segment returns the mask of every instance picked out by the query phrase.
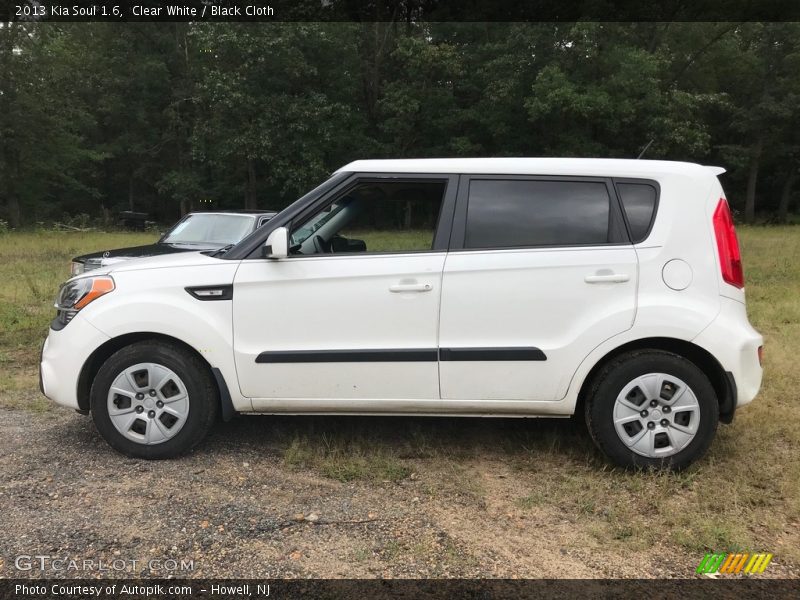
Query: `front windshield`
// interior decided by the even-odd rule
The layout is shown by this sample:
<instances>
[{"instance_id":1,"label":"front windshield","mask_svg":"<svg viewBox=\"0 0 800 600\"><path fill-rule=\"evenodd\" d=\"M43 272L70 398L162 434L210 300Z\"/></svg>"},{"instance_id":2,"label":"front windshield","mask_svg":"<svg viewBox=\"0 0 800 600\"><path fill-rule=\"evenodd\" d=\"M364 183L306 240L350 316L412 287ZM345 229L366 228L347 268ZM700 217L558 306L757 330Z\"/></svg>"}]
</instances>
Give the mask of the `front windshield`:
<instances>
[{"instance_id":1,"label":"front windshield","mask_svg":"<svg viewBox=\"0 0 800 600\"><path fill-rule=\"evenodd\" d=\"M224 245L237 243L253 229L254 215L194 214L177 224L165 237L161 242L168 243L201 244L214 244Z\"/></svg>"}]
</instances>

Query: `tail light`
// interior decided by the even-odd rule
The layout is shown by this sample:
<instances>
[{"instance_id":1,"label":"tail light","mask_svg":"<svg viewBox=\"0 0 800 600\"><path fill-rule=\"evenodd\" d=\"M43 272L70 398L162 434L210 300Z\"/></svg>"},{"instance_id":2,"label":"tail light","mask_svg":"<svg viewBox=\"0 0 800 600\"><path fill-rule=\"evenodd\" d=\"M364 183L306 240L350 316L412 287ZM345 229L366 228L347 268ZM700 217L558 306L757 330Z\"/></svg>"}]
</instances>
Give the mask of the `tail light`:
<instances>
[{"instance_id":1,"label":"tail light","mask_svg":"<svg viewBox=\"0 0 800 600\"><path fill-rule=\"evenodd\" d=\"M764 365L763 364L764 348L763 346L759 346L757 351L759 363L760 366Z\"/></svg>"},{"instance_id":2,"label":"tail light","mask_svg":"<svg viewBox=\"0 0 800 600\"><path fill-rule=\"evenodd\" d=\"M738 288L744 288L744 279L739 246L731 213L726 199L721 198L713 215L713 222L720 263L722 277L725 282Z\"/></svg>"}]
</instances>

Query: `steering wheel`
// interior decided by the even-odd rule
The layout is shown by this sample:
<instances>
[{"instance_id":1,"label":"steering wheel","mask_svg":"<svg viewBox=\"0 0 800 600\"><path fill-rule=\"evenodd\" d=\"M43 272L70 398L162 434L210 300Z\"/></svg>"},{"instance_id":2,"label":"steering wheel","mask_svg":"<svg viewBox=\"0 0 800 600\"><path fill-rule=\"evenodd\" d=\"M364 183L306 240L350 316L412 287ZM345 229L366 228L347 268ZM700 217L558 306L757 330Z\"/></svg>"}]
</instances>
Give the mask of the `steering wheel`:
<instances>
[{"instance_id":1,"label":"steering wheel","mask_svg":"<svg viewBox=\"0 0 800 600\"><path fill-rule=\"evenodd\" d=\"M320 235L316 235L313 237L313 241L316 253L328 253L331 251L326 249L326 244L324 239Z\"/></svg>"}]
</instances>

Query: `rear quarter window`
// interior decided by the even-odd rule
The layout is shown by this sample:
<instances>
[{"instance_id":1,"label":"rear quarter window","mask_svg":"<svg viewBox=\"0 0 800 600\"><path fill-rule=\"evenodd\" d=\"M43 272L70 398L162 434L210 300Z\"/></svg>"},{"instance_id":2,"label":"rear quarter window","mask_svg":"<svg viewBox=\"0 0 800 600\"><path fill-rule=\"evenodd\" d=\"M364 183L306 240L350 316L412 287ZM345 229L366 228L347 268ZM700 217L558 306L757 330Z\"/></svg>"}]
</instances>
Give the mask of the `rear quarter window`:
<instances>
[{"instance_id":1,"label":"rear quarter window","mask_svg":"<svg viewBox=\"0 0 800 600\"><path fill-rule=\"evenodd\" d=\"M615 184L627 221L632 243L640 243L646 239L652 227L657 207L659 191L656 183L644 182L615 181Z\"/></svg>"}]
</instances>

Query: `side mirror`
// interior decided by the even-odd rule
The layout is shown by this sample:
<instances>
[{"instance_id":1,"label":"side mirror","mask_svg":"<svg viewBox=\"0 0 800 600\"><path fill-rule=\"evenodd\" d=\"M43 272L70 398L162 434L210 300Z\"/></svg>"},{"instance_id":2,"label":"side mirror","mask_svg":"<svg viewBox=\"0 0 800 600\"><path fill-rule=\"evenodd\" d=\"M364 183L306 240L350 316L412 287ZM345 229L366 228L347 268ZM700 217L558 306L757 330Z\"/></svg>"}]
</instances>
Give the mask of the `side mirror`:
<instances>
[{"instance_id":1,"label":"side mirror","mask_svg":"<svg viewBox=\"0 0 800 600\"><path fill-rule=\"evenodd\" d=\"M263 258L277 259L288 258L289 233L287 227L278 227L270 233L263 248Z\"/></svg>"}]
</instances>

